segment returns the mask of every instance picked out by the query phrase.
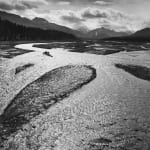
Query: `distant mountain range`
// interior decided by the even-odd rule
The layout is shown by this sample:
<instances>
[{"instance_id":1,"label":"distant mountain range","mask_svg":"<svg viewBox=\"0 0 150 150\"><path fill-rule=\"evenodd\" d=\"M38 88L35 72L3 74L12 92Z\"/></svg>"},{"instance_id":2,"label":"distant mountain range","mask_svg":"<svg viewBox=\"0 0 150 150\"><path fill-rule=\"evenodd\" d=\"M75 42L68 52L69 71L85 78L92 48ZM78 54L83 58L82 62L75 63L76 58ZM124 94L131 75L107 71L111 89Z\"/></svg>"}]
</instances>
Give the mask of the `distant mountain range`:
<instances>
[{"instance_id":1,"label":"distant mountain range","mask_svg":"<svg viewBox=\"0 0 150 150\"><path fill-rule=\"evenodd\" d=\"M18 15L13 14L5 12L0 11L0 14L1 22L5 20L6 20L17 25L23 26L27 28L36 28L42 30L43 32L49 30L49 32L51 31L56 32L57 30L57 33L60 32L67 35L68 33L69 37L71 34L72 36L71 40L74 37L82 39L86 39L97 40L101 39L118 40L139 40L146 39L144 40L150 39L150 28L147 28L137 32L133 34L125 32L116 32L116 31L104 28L105 27L95 29L95 30L84 32L77 30L76 30L63 26L53 23L48 22L46 19L40 18L37 17L32 20L31 20L27 18L21 17Z\"/></svg>"},{"instance_id":2,"label":"distant mountain range","mask_svg":"<svg viewBox=\"0 0 150 150\"><path fill-rule=\"evenodd\" d=\"M92 39L102 39L110 37L120 37L129 35L129 33L123 32L117 32L113 30L107 29L103 27L101 28L100 28L90 31L87 33L86 32L86 37Z\"/></svg>"},{"instance_id":3,"label":"distant mountain range","mask_svg":"<svg viewBox=\"0 0 150 150\"><path fill-rule=\"evenodd\" d=\"M131 36L117 37L107 38L107 40L113 40L122 41L126 41L141 42L146 41L150 42L150 28L145 28L143 29L138 31L130 35Z\"/></svg>"},{"instance_id":4,"label":"distant mountain range","mask_svg":"<svg viewBox=\"0 0 150 150\"><path fill-rule=\"evenodd\" d=\"M139 31L138 31L131 35L131 37L135 38L133 37L138 38L150 39L150 28L146 28L144 29L143 29Z\"/></svg>"}]
</instances>

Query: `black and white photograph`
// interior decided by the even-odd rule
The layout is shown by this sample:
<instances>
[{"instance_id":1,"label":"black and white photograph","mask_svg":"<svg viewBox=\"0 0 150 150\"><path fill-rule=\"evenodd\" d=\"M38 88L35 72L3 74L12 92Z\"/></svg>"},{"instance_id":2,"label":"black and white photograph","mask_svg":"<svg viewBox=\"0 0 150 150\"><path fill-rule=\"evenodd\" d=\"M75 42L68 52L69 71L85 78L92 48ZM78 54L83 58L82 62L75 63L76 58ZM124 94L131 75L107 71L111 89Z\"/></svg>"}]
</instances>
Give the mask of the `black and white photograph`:
<instances>
[{"instance_id":1,"label":"black and white photograph","mask_svg":"<svg viewBox=\"0 0 150 150\"><path fill-rule=\"evenodd\" d=\"M150 0L0 0L0 150L150 150Z\"/></svg>"}]
</instances>

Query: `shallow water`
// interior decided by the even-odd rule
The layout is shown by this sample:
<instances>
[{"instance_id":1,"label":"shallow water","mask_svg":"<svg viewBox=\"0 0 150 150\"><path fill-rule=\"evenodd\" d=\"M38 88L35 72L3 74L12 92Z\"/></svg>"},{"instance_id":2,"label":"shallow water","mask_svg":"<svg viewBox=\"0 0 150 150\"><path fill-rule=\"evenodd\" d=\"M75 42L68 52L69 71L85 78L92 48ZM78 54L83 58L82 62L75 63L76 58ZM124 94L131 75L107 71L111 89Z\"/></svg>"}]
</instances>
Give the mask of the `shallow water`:
<instances>
[{"instance_id":1,"label":"shallow water","mask_svg":"<svg viewBox=\"0 0 150 150\"><path fill-rule=\"evenodd\" d=\"M48 49L58 48L62 48L65 50L67 50L73 52L88 53L100 55L107 55L124 51L130 52L131 51L150 51L150 43L142 42L137 42L139 43L133 42L125 42L107 41L79 41L77 42L52 42L48 44L40 45L35 45L35 47L38 47ZM4 44L2 44L4 43L0 44L0 57L7 58L12 58L25 53L31 52L33 51L19 49L13 48L14 45L8 43Z\"/></svg>"},{"instance_id":2,"label":"shallow water","mask_svg":"<svg viewBox=\"0 0 150 150\"><path fill-rule=\"evenodd\" d=\"M0 42L0 57L5 58L9 58L9 59L14 57L20 55L30 52L31 52L33 51L19 49L15 48L14 47L15 44L16 44L18 43L14 43L13 44L10 42L11 43L7 42L9 43L5 42L7 43Z\"/></svg>"},{"instance_id":3,"label":"shallow water","mask_svg":"<svg viewBox=\"0 0 150 150\"><path fill-rule=\"evenodd\" d=\"M46 48L46 49L61 48L68 50L72 52L89 53L101 55L106 55L115 53L123 51L129 52L134 51L149 51L150 49L150 43L142 42L137 42L139 43L133 42L125 42L107 41L85 41L87 42L79 41L81 42L77 41L79 42L70 42L66 43L62 42L54 42L49 44L39 45L35 45L35 47Z\"/></svg>"}]
</instances>

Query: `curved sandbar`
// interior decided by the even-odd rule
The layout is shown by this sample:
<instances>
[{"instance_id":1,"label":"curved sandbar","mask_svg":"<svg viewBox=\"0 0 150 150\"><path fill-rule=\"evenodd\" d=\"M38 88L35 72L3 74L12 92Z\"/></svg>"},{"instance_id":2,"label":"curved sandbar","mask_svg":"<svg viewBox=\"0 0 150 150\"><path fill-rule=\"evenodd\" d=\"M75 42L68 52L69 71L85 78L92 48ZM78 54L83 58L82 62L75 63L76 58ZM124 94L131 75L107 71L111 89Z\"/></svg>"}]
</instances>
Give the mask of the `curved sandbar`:
<instances>
[{"instance_id":1,"label":"curved sandbar","mask_svg":"<svg viewBox=\"0 0 150 150\"><path fill-rule=\"evenodd\" d=\"M1 126L0 132L1 138L5 138L8 136L12 133L21 128L22 125L27 123L34 117L45 111L47 109L52 105L66 97L68 97L70 93L80 88L91 81L96 77L96 70L90 66L80 65L68 65L66 66L57 68L45 74L35 81L31 83L27 86L18 94L16 96L7 107L4 111L4 113L0 116L1 118L1 122L0 126Z\"/></svg>"}]
</instances>

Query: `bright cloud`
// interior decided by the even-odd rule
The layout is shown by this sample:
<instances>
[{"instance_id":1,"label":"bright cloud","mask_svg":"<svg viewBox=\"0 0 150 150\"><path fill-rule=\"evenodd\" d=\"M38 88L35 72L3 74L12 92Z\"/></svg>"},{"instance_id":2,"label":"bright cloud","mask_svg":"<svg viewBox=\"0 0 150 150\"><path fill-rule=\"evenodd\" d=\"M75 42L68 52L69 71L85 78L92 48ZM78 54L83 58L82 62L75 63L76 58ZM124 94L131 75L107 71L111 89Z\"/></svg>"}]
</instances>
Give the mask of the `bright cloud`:
<instances>
[{"instance_id":1,"label":"bright cloud","mask_svg":"<svg viewBox=\"0 0 150 150\"><path fill-rule=\"evenodd\" d=\"M109 1L108 2L104 1L103 1L95 1L94 4L103 6L110 5L113 3Z\"/></svg>"},{"instance_id":2,"label":"bright cloud","mask_svg":"<svg viewBox=\"0 0 150 150\"><path fill-rule=\"evenodd\" d=\"M70 2L66 1L61 1L57 3L60 5L70 5Z\"/></svg>"},{"instance_id":3,"label":"bright cloud","mask_svg":"<svg viewBox=\"0 0 150 150\"><path fill-rule=\"evenodd\" d=\"M118 11L111 9L103 9L89 8L85 8L80 11L76 12L72 12L66 15L62 15L61 19L64 21L69 22L77 26L81 25L87 27L91 30L96 28L105 27L118 31L135 31L142 27L144 24L144 20L142 21L138 21L141 20L140 18L133 15L126 14L120 11Z\"/></svg>"}]
</instances>

